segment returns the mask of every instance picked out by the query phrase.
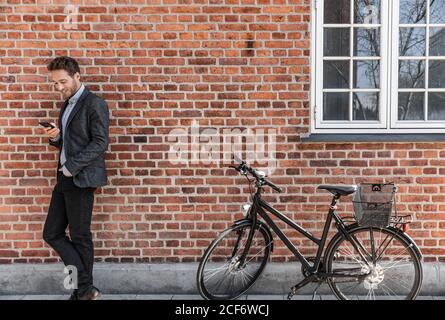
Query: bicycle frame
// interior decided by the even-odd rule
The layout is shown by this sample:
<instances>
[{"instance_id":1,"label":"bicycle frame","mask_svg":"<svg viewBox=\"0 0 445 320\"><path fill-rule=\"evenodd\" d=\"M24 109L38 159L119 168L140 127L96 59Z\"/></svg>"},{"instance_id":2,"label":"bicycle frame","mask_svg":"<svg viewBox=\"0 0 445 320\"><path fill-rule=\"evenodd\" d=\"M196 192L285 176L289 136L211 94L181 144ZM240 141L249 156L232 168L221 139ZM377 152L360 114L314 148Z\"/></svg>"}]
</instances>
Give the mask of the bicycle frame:
<instances>
[{"instance_id":1,"label":"bicycle frame","mask_svg":"<svg viewBox=\"0 0 445 320\"><path fill-rule=\"evenodd\" d=\"M338 229L351 243L365 262L367 261L361 252L358 247L364 248L355 238L349 234L345 225L341 218L335 213L336 205L340 197L339 195L334 195L329 209L327 218L324 227L321 239L316 238L315 236L274 208L265 201L261 199L261 185L254 196L253 203L248 213L248 217L252 220L253 226L249 233L245 249L240 259L241 263L244 263L245 257L249 251L254 232L258 223L257 214L261 216L267 224L277 235L294 255L302 264L304 269L306 269L310 274L322 277L329 277L333 276L340 277L350 277L352 276L339 273L332 273L318 272L323 253L326 243L331 223L334 220ZM318 246L317 253L312 267L309 262L282 231L278 227L269 216L267 212L272 214L310 240ZM358 274L353 277L365 277L369 274Z\"/></svg>"}]
</instances>

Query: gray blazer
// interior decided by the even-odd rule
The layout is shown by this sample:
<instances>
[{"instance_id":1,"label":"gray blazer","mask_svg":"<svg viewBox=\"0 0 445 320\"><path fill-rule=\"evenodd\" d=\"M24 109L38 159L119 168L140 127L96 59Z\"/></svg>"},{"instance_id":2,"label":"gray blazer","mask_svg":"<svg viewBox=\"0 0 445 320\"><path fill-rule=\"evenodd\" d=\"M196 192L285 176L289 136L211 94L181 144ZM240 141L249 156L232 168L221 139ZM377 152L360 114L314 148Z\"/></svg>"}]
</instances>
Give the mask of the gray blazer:
<instances>
[{"instance_id":1,"label":"gray blazer","mask_svg":"<svg viewBox=\"0 0 445 320\"><path fill-rule=\"evenodd\" d=\"M67 121L64 139L60 130L61 138L54 142L49 139L49 144L60 149L64 140L65 141L65 145L66 161L65 166L73 176L73 181L75 185L82 188L89 187L99 187L107 184L107 176L104 155L108 148L109 122L109 112L107 104L104 100L85 88L85 89L71 112ZM62 126L61 117L68 104L68 99L60 111L59 118L59 126ZM60 151L59 153L59 162L60 160Z\"/></svg>"}]
</instances>

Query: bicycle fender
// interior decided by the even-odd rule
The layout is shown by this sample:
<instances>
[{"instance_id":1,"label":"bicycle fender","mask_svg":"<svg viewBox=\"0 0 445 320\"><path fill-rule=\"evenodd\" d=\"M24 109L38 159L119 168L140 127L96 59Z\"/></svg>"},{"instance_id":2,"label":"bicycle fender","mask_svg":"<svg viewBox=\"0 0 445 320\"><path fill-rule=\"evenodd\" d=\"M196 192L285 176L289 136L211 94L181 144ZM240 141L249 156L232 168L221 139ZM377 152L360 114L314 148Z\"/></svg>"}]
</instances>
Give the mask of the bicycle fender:
<instances>
[{"instance_id":1,"label":"bicycle fender","mask_svg":"<svg viewBox=\"0 0 445 320\"><path fill-rule=\"evenodd\" d=\"M232 226L236 226L240 225L244 223L252 223L252 220L245 218L241 219L240 219L233 222Z\"/></svg>"},{"instance_id":2,"label":"bicycle fender","mask_svg":"<svg viewBox=\"0 0 445 320\"><path fill-rule=\"evenodd\" d=\"M268 235L271 241L271 252L273 252L274 248L274 243L272 234L270 230L265 223L261 222L262 221L257 221L257 224L258 228L262 228ZM242 218L244 219L237 220L233 222L232 226L237 226L241 225L245 223L250 224L252 224L252 220L247 218Z\"/></svg>"},{"instance_id":3,"label":"bicycle fender","mask_svg":"<svg viewBox=\"0 0 445 320\"><path fill-rule=\"evenodd\" d=\"M413 244L413 248L418 257L421 261L423 260L423 256L419 248L413 239L406 233L397 228L391 226L387 228L389 228L396 232L401 236L404 237L409 244Z\"/></svg>"},{"instance_id":4,"label":"bicycle fender","mask_svg":"<svg viewBox=\"0 0 445 320\"><path fill-rule=\"evenodd\" d=\"M398 234L404 238L409 244L413 244L413 247L414 251L420 260L424 259L423 258L423 256L420 250L413 239L406 233L397 228L390 226L388 226L387 229L390 229ZM357 222L353 224L349 225L346 228L347 231L349 231L356 228L360 228L360 227Z\"/></svg>"}]
</instances>

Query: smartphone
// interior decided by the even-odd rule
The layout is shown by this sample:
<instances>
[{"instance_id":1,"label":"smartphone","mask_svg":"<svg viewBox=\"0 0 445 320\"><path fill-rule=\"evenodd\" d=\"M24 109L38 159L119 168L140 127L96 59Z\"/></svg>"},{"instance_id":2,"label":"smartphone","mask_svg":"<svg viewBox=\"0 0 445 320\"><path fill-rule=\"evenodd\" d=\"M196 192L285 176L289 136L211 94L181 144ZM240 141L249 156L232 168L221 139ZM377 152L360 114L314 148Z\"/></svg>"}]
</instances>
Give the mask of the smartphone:
<instances>
[{"instance_id":1,"label":"smartphone","mask_svg":"<svg viewBox=\"0 0 445 320\"><path fill-rule=\"evenodd\" d=\"M50 123L45 121L42 121L38 123L43 126L48 128L48 127L52 128L56 128Z\"/></svg>"}]
</instances>

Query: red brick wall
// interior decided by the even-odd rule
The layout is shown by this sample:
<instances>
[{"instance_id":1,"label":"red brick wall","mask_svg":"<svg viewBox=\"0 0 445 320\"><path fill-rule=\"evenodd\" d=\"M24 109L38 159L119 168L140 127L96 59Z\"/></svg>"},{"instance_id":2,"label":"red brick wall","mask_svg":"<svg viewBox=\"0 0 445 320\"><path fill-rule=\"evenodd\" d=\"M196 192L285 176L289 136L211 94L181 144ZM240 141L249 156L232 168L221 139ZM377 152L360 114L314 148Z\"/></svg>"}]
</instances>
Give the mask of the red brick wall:
<instances>
[{"instance_id":1,"label":"red brick wall","mask_svg":"<svg viewBox=\"0 0 445 320\"><path fill-rule=\"evenodd\" d=\"M122 1L100 0L1 0L0 12L0 263L57 261L57 256L42 240L42 229L55 179L57 152L47 145L36 124L42 119L56 119L60 106L60 97L47 82L46 63L57 55L69 55L79 60L85 85L107 100L111 113L110 146L107 158L109 185L97 191L93 227L97 260L128 262L196 261L210 241L239 214L240 205L248 201L248 190L243 179L218 164L173 165L168 159L168 134L172 129L190 126L194 119L203 128L273 128L277 130L277 167L271 179L285 189L285 194L267 194L267 199L319 236L330 196L326 193L316 191L316 185L323 183L356 183L363 180L378 181L395 179L400 187L399 203L401 212L418 212L410 231L428 260L445 259L445 181L442 177L445 169L445 143L301 143L299 135L309 130L310 20L310 0L132 0ZM66 4L79 5L77 29L68 30L63 26ZM282 261L291 257L278 241L273 259ZM303 252L314 252L310 244L288 230L294 242L303 246Z\"/></svg>"}]
</instances>

